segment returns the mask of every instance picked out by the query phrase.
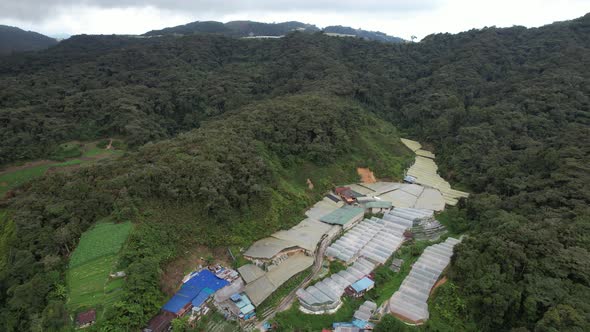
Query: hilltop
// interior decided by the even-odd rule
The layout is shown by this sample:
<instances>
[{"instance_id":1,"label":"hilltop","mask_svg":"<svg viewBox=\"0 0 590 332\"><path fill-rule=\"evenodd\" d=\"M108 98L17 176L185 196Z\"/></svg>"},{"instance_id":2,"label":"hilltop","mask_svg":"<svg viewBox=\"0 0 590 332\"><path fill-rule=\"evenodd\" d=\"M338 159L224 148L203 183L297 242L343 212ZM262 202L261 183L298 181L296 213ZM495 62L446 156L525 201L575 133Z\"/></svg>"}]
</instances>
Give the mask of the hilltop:
<instances>
[{"instance_id":1,"label":"hilltop","mask_svg":"<svg viewBox=\"0 0 590 332\"><path fill-rule=\"evenodd\" d=\"M331 26L321 29L314 25L294 21L278 23L265 23L250 21L232 21L225 23L213 21L197 21L183 25L150 31L144 34L144 36L184 35L199 33L207 33L218 34L235 37L276 36L282 36L295 31L310 33L319 32L334 33L353 36L363 39L396 43L405 41L400 38L387 35L381 32L370 31L341 26Z\"/></svg>"},{"instance_id":2,"label":"hilltop","mask_svg":"<svg viewBox=\"0 0 590 332\"><path fill-rule=\"evenodd\" d=\"M33 31L26 31L16 27L0 25L0 54L8 54L21 52L42 50L57 44L57 40L54 39Z\"/></svg>"}]
</instances>

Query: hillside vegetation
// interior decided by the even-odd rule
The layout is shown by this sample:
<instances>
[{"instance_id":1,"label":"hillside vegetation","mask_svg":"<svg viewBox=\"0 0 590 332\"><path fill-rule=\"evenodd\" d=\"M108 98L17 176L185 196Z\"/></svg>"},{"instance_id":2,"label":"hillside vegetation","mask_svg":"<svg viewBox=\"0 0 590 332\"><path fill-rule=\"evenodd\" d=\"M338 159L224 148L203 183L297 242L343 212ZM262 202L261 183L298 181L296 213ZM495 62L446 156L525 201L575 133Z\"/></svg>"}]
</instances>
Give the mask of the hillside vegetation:
<instances>
[{"instance_id":1,"label":"hillside vegetation","mask_svg":"<svg viewBox=\"0 0 590 332\"><path fill-rule=\"evenodd\" d=\"M42 50L57 44L57 40L46 36L36 32L23 30L16 27L0 25L0 55L10 54L28 51L33 51Z\"/></svg>"},{"instance_id":2,"label":"hillside vegetation","mask_svg":"<svg viewBox=\"0 0 590 332\"><path fill-rule=\"evenodd\" d=\"M97 220L109 216L116 222L131 220L137 225L119 259L118 267L128 273L121 299L109 306L99 324L104 328L140 328L160 308L165 298L159 288L160 267L193 245L246 247L254 241L279 229L290 227L304 218L303 211L336 183L357 181L356 166L369 166L385 176L398 179L411 160L410 152L405 151L394 128L371 115L353 102L335 97L311 95L276 98L249 105L204 124L201 128L180 135L173 139L145 145L135 153L82 168L76 172L51 174L33 183L9 203L9 229L4 230L2 255L12 262L1 277L9 295L3 299L2 320L8 330L26 330L33 327L47 328L64 324L64 299L55 294L54 289L62 288L66 262L65 256L83 234L79 249L88 253L85 231ZM78 248L68 263L75 271L78 260ZM83 288L72 296L84 299L82 294L99 290ZM26 301L31 296L47 300L33 303ZM307 189L306 178L314 182L315 190Z\"/></svg>"},{"instance_id":3,"label":"hillside vegetation","mask_svg":"<svg viewBox=\"0 0 590 332\"><path fill-rule=\"evenodd\" d=\"M279 40L245 40L209 35L136 39L112 36L78 36L39 54L8 58L0 64L0 164L47 156L57 145L70 140L112 136L124 138L134 152L119 159L84 168L72 174L54 174L22 187L17 196L4 204L7 211L0 239L0 271L0 324L10 331L63 324L60 310L47 309L60 303L53 290L62 282L67 250L96 220L110 215L117 221L131 220L137 224L120 262L129 274L124 299L105 314L105 325L139 328L159 306L163 298L158 288L159 266L179 253L179 247L195 240L206 245L243 245L297 221L305 206L336 181L349 182L361 160L380 176L399 177L408 157L396 141L399 136L387 121L434 149L444 177L474 194L452 214L457 228L469 235L458 247L448 273L450 285L433 298L436 321L421 328L433 330L462 330L495 331L590 331L590 269L588 265L590 220L590 14L580 18L533 29L520 27L473 30L455 35L437 34L413 44L382 44L350 38L332 38L318 34L293 33ZM316 193L306 193L304 181L295 180L306 169L319 176Z\"/></svg>"}]
</instances>

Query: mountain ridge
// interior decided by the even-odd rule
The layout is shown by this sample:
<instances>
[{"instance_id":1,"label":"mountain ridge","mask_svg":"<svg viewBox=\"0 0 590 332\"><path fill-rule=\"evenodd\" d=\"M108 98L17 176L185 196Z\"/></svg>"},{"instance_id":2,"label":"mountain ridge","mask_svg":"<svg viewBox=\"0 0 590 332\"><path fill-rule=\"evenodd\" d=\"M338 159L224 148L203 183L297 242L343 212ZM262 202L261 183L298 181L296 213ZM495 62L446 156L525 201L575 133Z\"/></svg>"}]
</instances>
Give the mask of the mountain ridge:
<instances>
[{"instance_id":1,"label":"mountain ridge","mask_svg":"<svg viewBox=\"0 0 590 332\"><path fill-rule=\"evenodd\" d=\"M397 43L406 41L401 38L388 35L382 32L359 29L338 25L334 26L328 26L322 29L312 24L303 23L298 21L289 21L277 23L267 23L245 20L237 20L224 23L216 21L198 21L192 22L182 25L149 31L143 34L143 36L179 35L184 35L198 33L212 33L225 35L233 37L282 36L294 31L300 31L310 33L320 32L349 35L364 39L377 41Z\"/></svg>"},{"instance_id":2,"label":"mountain ridge","mask_svg":"<svg viewBox=\"0 0 590 332\"><path fill-rule=\"evenodd\" d=\"M0 54L8 54L29 51L35 51L42 50L57 44L58 40L33 31L27 31L16 27L4 25L0 25Z\"/></svg>"}]
</instances>

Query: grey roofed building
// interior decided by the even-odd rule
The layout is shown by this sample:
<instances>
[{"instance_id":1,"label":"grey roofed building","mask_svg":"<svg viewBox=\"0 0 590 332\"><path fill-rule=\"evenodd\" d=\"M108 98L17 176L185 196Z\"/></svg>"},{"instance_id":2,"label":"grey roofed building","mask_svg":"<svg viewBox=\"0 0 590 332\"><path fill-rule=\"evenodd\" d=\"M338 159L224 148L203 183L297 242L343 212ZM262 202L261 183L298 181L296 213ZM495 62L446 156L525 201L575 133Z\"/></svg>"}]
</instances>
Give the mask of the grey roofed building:
<instances>
[{"instance_id":1,"label":"grey roofed building","mask_svg":"<svg viewBox=\"0 0 590 332\"><path fill-rule=\"evenodd\" d=\"M364 210L363 208L347 206L344 206L320 218L320 221L330 224L334 224L341 225L345 228L349 225L361 220L364 215Z\"/></svg>"},{"instance_id":2,"label":"grey roofed building","mask_svg":"<svg viewBox=\"0 0 590 332\"><path fill-rule=\"evenodd\" d=\"M253 264L247 264L243 266L238 268L238 271L246 283L249 283L259 278L265 274L265 272L259 267Z\"/></svg>"},{"instance_id":3,"label":"grey roofed building","mask_svg":"<svg viewBox=\"0 0 590 332\"><path fill-rule=\"evenodd\" d=\"M255 258L270 259L282 251L290 248L297 247L297 244L292 242L280 239L269 237L260 240L254 243L244 254L244 256Z\"/></svg>"},{"instance_id":4,"label":"grey roofed building","mask_svg":"<svg viewBox=\"0 0 590 332\"><path fill-rule=\"evenodd\" d=\"M284 261L273 267L271 271L267 272L257 279L248 283L244 290L255 306L259 305L279 287L285 282L296 274L313 265L314 258L300 253L292 255Z\"/></svg>"},{"instance_id":5,"label":"grey roofed building","mask_svg":"<svg viewBox=\"0 0 590 332\"><path fill-rule=\"evenodd\" d=\"M245 285L243 280L238 278L238 279L233 282L229 285L215 292L214 297L215 301L219 303L227 300L233 295L237 293L241 293L244 289Z\"/></svg>"},{"instance_id":6,"label":"grey roofed building","mask_svg":"<svg viewBox=\"0 0 590 332\"><path fill-rule=\"evenodd\" d=\"M313 257L309 256L300 253L291 256L286 260L277 266L276 266L266 274L269 279L277 288L289 279L298 273L303 271L309 267L313 265L314 259Z\"/></svg>"},{"instance_id":7,"label":"grey roofed building","mask_svg":"<svg viewBox=\"0 0 590 332\"><path fill-rule=\"evenodd\" d=\"M372 201L364 204L364 207L367 208L391 208L392 206L392 202L388 201Z\"/></svg>"},{"instance_id":8,"label":"grey roofed building","mask_svg":"<svg viewBox=\"0 0 590 332\"><path fill-rule=\"evenodd\" d=\"M270 279L265 275L246 285L244 291L251 300L254 305L257 306L261 304L264 300L274 292L277 288L270 280Z\"/></svg>"},{"instance_id":9,"label":"grey roofed building","mask_svg":"<svg viewBox=\"0 0 590 332\"><path fill-rule=\"evenodd\" d=\"M290 242L308 251L313 252L325 233L329 232L332 226L313 219L307 218L291 229L279 231L273 234L272 237Z\"/></svg>"}]
</instances>

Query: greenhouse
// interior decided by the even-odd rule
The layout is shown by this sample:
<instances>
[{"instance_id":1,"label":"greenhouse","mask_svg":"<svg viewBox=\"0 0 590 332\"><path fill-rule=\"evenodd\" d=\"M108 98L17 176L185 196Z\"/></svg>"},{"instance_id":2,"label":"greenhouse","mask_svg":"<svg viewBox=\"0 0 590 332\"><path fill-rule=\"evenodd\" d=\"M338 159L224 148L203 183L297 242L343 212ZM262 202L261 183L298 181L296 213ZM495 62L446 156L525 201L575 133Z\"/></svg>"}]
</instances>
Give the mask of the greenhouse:
<instances>
[{"instance_id":1,"label":"greenhouse","mask_svg":"<svg viewBox=\"0 0 590 332\"><path fill-rule=\"evenodd\" d=\"M426 248L421 256L414 264L409 274L404 280L398 291L394 293L389 302L389 311L400 319L413 323L421 323L425 321L429 318L428 306L427 302L432 288L435 284L443 270L447 267L453 254L453 247L461 241L453 238L448 238L445 242L433 245Z\"/></svg>"},{"instance_id":2,"label":"greenhouse","mask_svg":"<svg viewBox=\"0 0 590 332\"><path fill-rule=\"evenodd\" d=\"M339 272L305 289L299 289L296 293L300 301L302 311L317 314L334 312L341 306L341 298L346 288L371 273L375 266L373 263L361 257L351 266L345 270Z\"/></svg>"}]
</instances>

